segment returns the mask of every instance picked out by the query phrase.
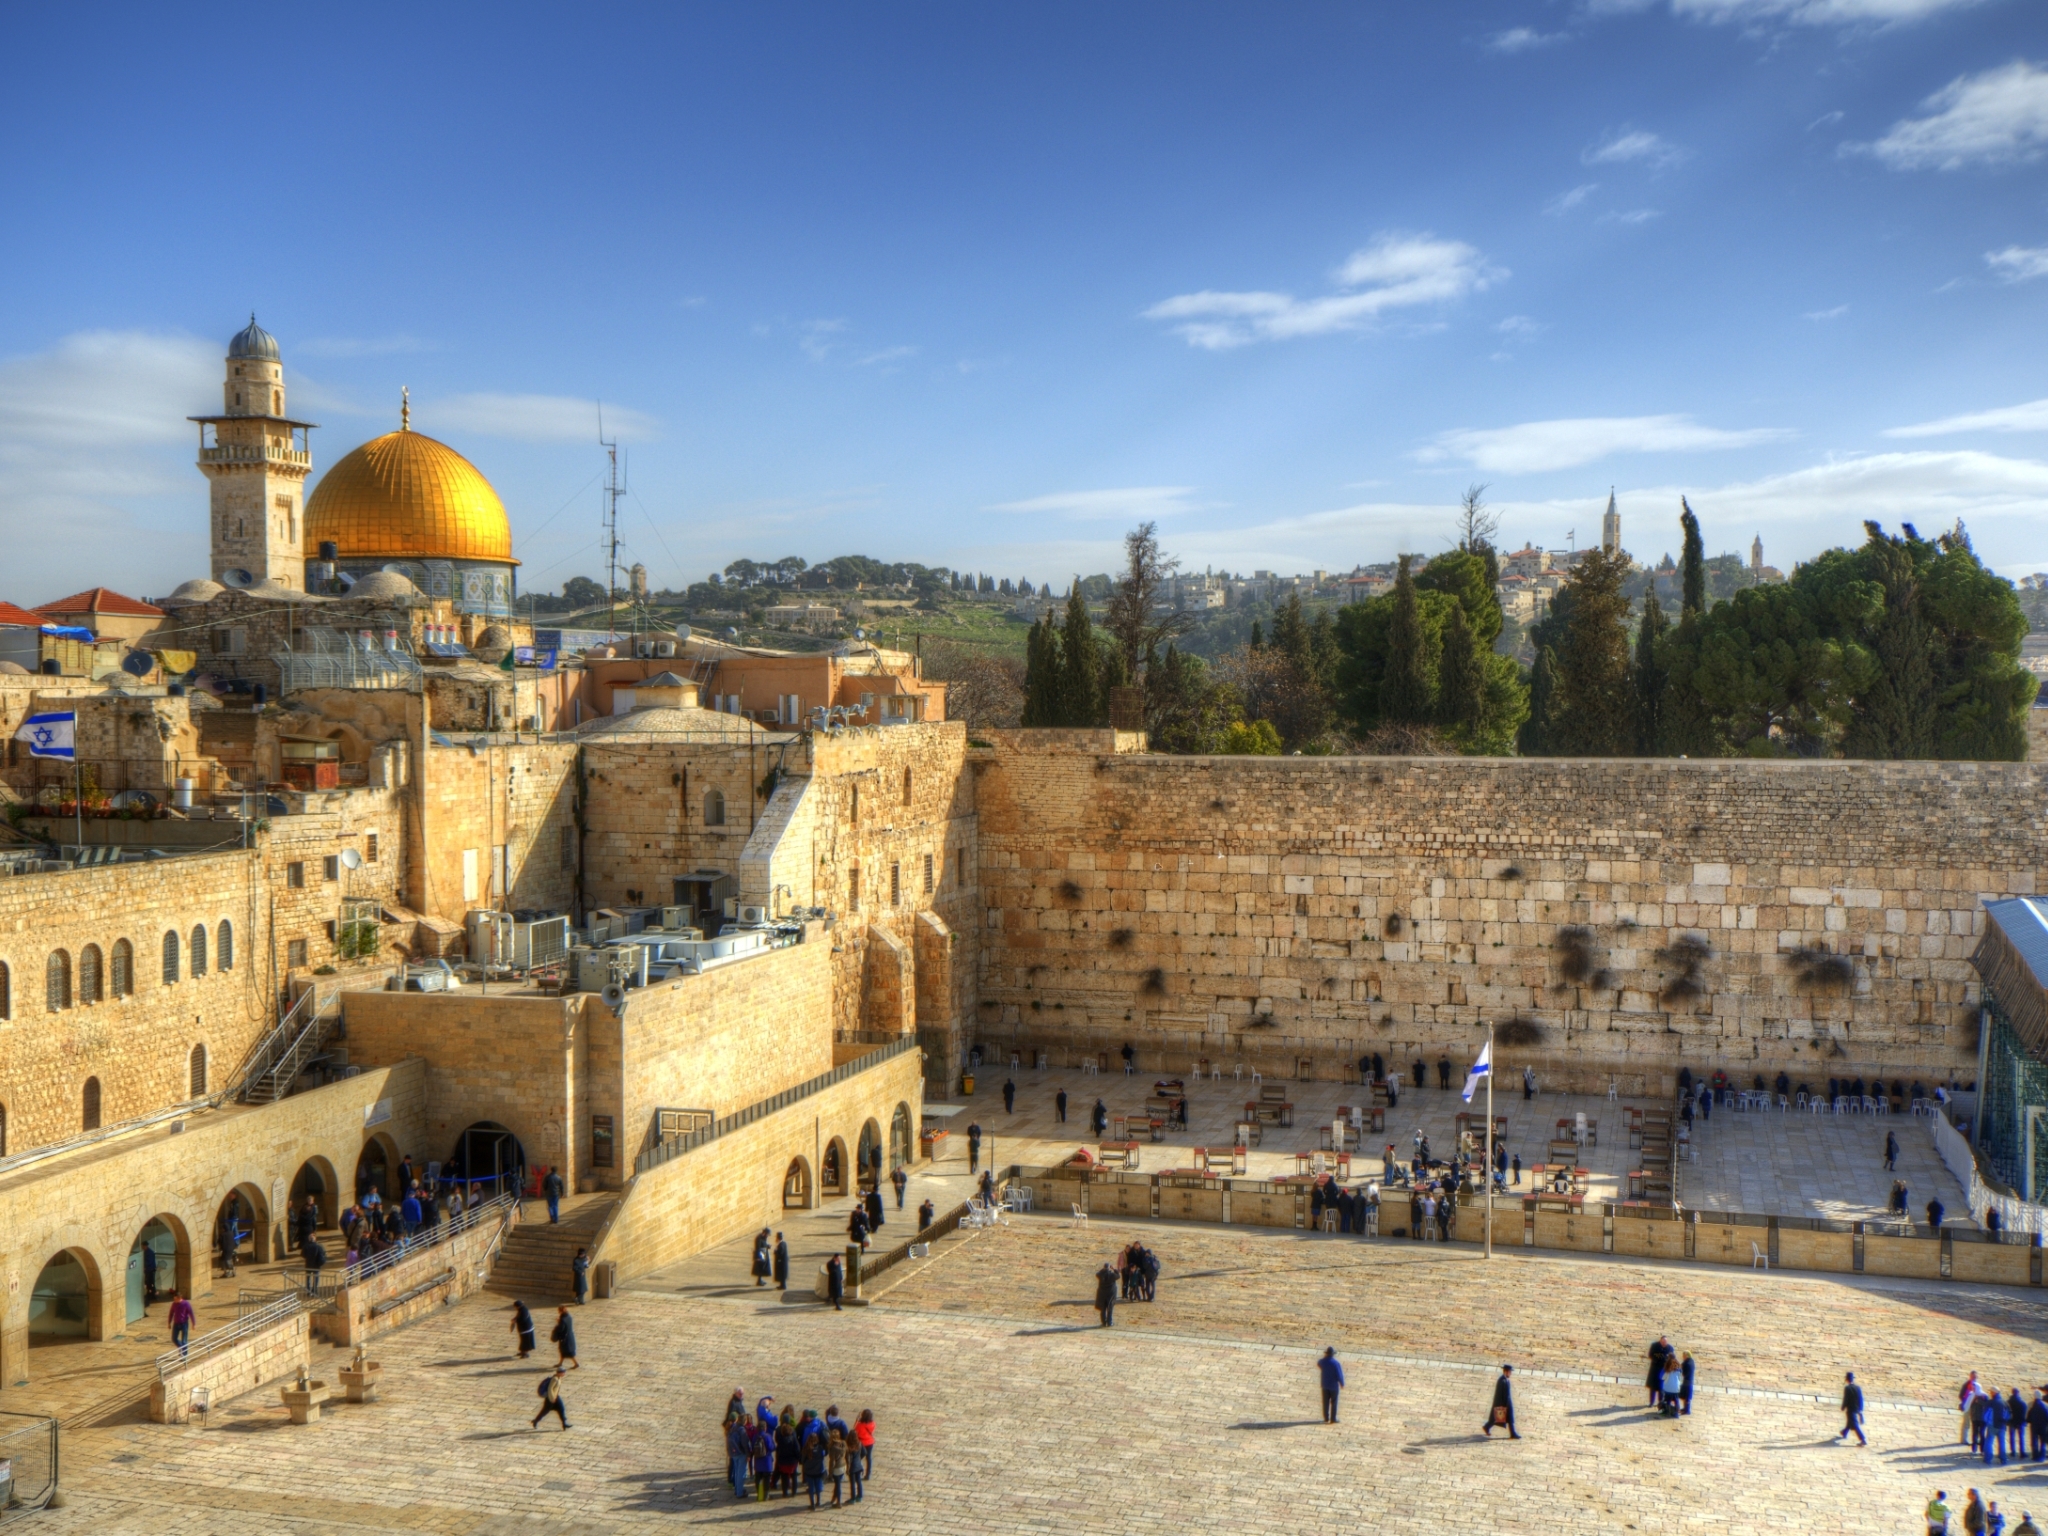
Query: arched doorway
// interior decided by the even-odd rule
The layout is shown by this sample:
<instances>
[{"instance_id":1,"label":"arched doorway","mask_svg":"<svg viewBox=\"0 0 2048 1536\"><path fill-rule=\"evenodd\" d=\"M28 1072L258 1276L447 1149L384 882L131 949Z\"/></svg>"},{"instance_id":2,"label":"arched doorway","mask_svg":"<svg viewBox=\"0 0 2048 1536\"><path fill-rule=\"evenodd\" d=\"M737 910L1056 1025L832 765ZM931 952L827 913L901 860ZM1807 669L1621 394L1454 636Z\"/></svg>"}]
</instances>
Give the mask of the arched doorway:
<instances>
[{"instance_id":1,"label":"arched doorway","mask_svg":"<svg viewBox=\"0 0 2048 1536\"><path fill-rule=\"evenodd\" d=\"M86 1250L71 1247L58 1253L43 1266L35 1282L30 1298L28 1332L31 1347L101 1336L100 1298L101 1280L97 1264Z\"/></svg>"},{"instance_id":2,"label":"arched doorway","mask_svg":"<svg viewBox=\"0 0 2048 1536\"><path fill-rule=\"evenodd\" d=\"M846 1151L842 1140L835 1137L826 1146L823 1153L821 1169L821 1183L823 1193L828 1196L844 1195L847 1191Z\"/></svg>"},{"instance_id":3,"label":"arched doorway","mask_svg":"<svg viewBox=\"0 0 2048 1536\"><path fill-rule=\"evenodd\" d=\"M366 1139L357 1163L354 1182L354 1195L358 1203L364 1203L373 1190L385 1204L393 1203L397 1196L393 1183L398 1160L395 1146L385 1137L373 1134Z\"/></svg>"},{"instance_id":4,"label":"arched doorway","mask_svg":"<svg viewBox=\"0 0 2048 1536\"><path fill-rule=\"evenodd\" d=\"M914 1158L914 1145L911 1113L907 1103L899 1103L893 1114L890 1129L890 1171L910 1165Z\"/></svg>"},{"instance_id":5,"label":"arched doorway","mask_svg":"<svg viewBox=\"0 0 2048 1536\"><path fill-rule=\"evenodd\" d=\"M221 1203L214 1220L211 1243L215 1264L225 1273L230 1252L235 1263L268 1263L271 1256L270 1212L264 1196L254 1184L245 1183L232 1189ZM233 1224L233 1243L230 1247L230 1220Z\"/></svg>"},{"instance_id":6,"label":"arched doorway","mask_svg":"<svg viewBox=\"0 0 2048 1536\"><path fill-rule=\"evenodd\" d=\"M309 1195L313 1197L318 1215L318 1227L322 1230L335 1229L339 1223L339 1183L331 1163L323 1157L315 1156L305 1162L294 1177L290 1193L290 1204L294 1220Z\"/></svg>"},{"instance_id":7,"label":"arched doorway","mask_svg":"<svg viewBox=\"0 0 2048 1536\"><path fill-rule=\"evenodd\" d=\"M132 1323L143 1319L151 1302L167 1301L173 1290L188 1297L191 1293L191 1256L189 1238L182 1222L176 1216L160 1215L151 1218L135 1237L127 1257L125 1283L125 1322Z\"/></svg>"},{"instance_id":8,"label":"arched doorway","mask_svg":"<svg viewBox=\"0 0 2048 1536\"><path fill-rule=\"evenodd\" d=\"M783 1205L785 1209L809 1209L813 1204L810 1169L806 1160L800 1156L793 1159L786 1172L783 1191Z\"/></svg>"},{"instance_id":9,"label":"arched doorway","mask_svg":"<svg viewBox=\"0 0 2048 1536\"><path fill-rule=\"evenodd\" d=\"M522 1145L508 1128L495 1122L476 1122L460 1134L449 1161L457 1176L466 1182L472 1195L479 1195L486 1199L525 1187L526 1156Z\"/></svg>"},{"instance_id":10,"label":"arched doorway","mask_svg":"<svg viewBox=\"0 0 2048 1536\"><path fill-rule=\"evenodd\" d=\"M857 1177L860 1187L879 1186L882 1179L883 1148L881 1127L875 1120L870 1119L863 1124L858 1143Z\"/></svg>"}]
</instances>

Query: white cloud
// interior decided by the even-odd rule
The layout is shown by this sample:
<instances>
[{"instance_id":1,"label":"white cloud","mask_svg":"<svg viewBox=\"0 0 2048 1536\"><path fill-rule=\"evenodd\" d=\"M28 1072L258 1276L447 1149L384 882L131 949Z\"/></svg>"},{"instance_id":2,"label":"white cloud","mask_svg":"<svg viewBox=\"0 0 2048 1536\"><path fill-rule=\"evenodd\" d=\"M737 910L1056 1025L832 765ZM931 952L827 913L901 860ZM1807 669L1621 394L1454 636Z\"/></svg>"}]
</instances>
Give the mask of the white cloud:
<instances>
[{"instance_id":1,"label":"white cloud","mask_svg":"<svg viewBox=\"0 0 2048 1536\"><path fill-rule=\"evenodd\" d=\"M1195 488L1186 486L1150 486L1056 493L987 506L986 511L1057 516L1072 520L1125 519L1139 520L1194 510L1189 499Z\"/></svg>"},{"instance_id":2,"label":"white cloud","mask_svg":"<svg viewBox=\"0 0 2048 1536\"><path fill-rule=\"evenodd\" d=\"M1544 205L1543 213L1550 216L1559 216L1582 205L1599 187L1599 183L1587 183L1575 187L1557 196Z\"/></svg>"},{"instance_id":3,"label":"white cloud","mask_svg":"<svg viewBox=\"0 0 2048 1536\"><path fill-rule=\"evenodd\" d=\"M881 366L897 362L916 354L918 348L911 345L899 345L882 349L858 358L853 365L858 367Z\"/></svg>"},{"instance_id":4,"label":"white cloud","mask_svg":"<svg viewBox=\"0 0 2048 1536\"><path fill-rule=\"evenodd\" d=\"M1527 316L1516 315L1505 318L1496 324L1497 332L1512 339L1521 340L1533 339L1549 327Z\"/></svg>"},{"instance_id":5,"label":"white cloud","mask_svg":"<svg viewBox=\"0 0 2048 1536\"><path fill-rule=\"evenodd\" d=\"M1305 300L1277 292L1204 290L1167 299L1142 312L1144 318L1174 322L1172 329L1196 347L1218 351L1260 340L1292 339L1360 329L1389 310L1451 301L1490 286L1510 274L1489 264L1472 245L1427 234L1386 233L1351 255L1332 277L1341 292Z\"/></svg>"},{"instance_id":6,"label":"white cloud","mask_svg":"<svg viewBox=\"0 0 2048 1536\"><path fill-rule=\"evenodd\" d=\"M2022 404L1953 416L1887 430L1884 435L1895 438L1918 438L1974 432L2017 432L2048 431L2048 398Z\"/></svg>"},{"instance_id":7,"label":"white cloud","mask_svg":"<svg viewBox=\"0 0 2048 1536\"><path fill-rule=\"evenodd\" d=\"M1751 23L1776 20L1808 25L1848 24L1857 25L1908 23L1977 4L1982 0L1672 0L1673 14L1690 16L1707 21Z\"/></svg>"},{"instance_id":8,"label":"white cloud","mask_svg":"<svg viewBox=\"0 0 2048 1536\"><path fill-rule=\"evenodd\" d=\"M841 318L811 320L800 327L799 344L804 352L814 361L823 362L837 345L836 338L847 330L847 321Z\"/></svg>"},{"instance_id":9,"label":"white cloud","mask_svg":"<svg viewBox=\"0 0 2048 1536\"><path fill-rule=\"evenodd\" d=\"M1599 223L1618 223L1633 226L1645 224L1661 216L1661 210L1645 208L1633 209L1633 210L1610 212L1601 216Z\"/></svg>"},{"instance_id":10,"label":"white cloud","mask_svg":"<svg viewBox=\"0 0 2048 1536\"><path fill-rule=\"evenodd\" d=\"M1565 33L1543 33L1528 27L1515 27L1495 34L1488 38L1486 46L1492 51L1512 54L1545 47L1564 40Z\"/></svg>"},{"instance_id":11,"label":"white cloud","mask_svg":"<svg viewBox=\"0 0 2048 1536\"><path fill-rule=\"evenodd\" d=\"M1809 124L1806 131L1810 133L1820 128L1833 126L1845 119L1845 113L1840 110L1833 110L1816 119Z\"/></svg>"},{"instance_id":12,"label":"white cloud","mask_svg":"<svg viewBox=\"0 0 2048 1536\"><path fill-rule=\"evenodd\" d=\"M2048 276L2048 247L2025 248L2014 245L1999 251L1985 253L1985 260L2002 279L2008 282L2018 282Z\"/></svg>"},{"instance_id":13,"label":"white cloud","mask_svg":"<svg viewBox=\"0 0 2048 1536\"><path fill-rule=\"evenodd\" d=\"M1806 312L1803 317L1809 321L1820 322L1830 321L1839 318L1848 312L1850 306L1846 303L1828 309L1810 312Z\"/></svg>"},{"instance_id":14,"label":"white cloud","mask_svg":"<svg viewBox=\"0 0 2048 1536\"><path fill-rule=\"evenodd\" d=\"M1434 443L1415 454L1425 464L1457 459L1493 473L1536 473L1577 467L1615 454L1723 450L1783 439L1794 434L1779 428L1727 430L1699 425L1688 415L1671 414L1628 418L1581 418L1530 422L1499 429L1461 429L1440 433Z\"/></svg>"},{"instance_id":15,"label":"white cloud","mask_svg":"<svg viewBox=\"0 0 2048 1536\"><path fill-rule=\"evenodd\" d=\"M1620 164L1641 163L1654 170L1661 170L1686 158L1689 153L1653 132L1624 127L1611 130L1598 142L1582 152L1582 161L1587 164Z\"/></svg>"},{"instance_id":16,"label":"white cloud","mask_svg":"<svg viewBox=\"0 0 2048 1536\"><path fill-rule=\"evenodd\" d=\"M1901 120L1872 145L1844 145L1844 151L1869 152L1894 169L1957 169L1972 165L2000 165L2037 158L2048 145L2048 69L2022 59L2003 66L1957 79L1921 103L1922 117Z\"/></svg>"},{"instance_id":17,"label":"white cloud","mask_svg":"<svg viewBox=\"0 0 2048 1536\"><path fill-rule=\"evenodd\" d=\"M507 394L483 392L414 401L412 415L415 428L435 437L477 435L541 442L595 443L601 410L605 436L644 440L659 436L659 424L652 417L627 408L586 399L535 394Z\"/></svg>"}]
</instances>

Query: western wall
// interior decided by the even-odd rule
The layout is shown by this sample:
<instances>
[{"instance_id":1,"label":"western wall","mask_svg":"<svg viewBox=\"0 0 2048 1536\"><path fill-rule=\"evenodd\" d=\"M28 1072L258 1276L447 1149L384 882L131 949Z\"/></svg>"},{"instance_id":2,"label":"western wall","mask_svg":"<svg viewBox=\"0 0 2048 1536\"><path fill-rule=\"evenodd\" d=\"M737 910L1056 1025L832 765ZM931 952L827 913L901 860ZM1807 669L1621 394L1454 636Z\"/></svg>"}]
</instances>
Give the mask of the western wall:
<instances>
[{"instance_id":1,"label":"western wall","mask_svg":"<svg viewBox=\"0 0 2048 1536\"><path fill-rule=\"evenodd\" d=\"M1939 1081L1976 1072L1979 984L1968 962L1983 927L1982 900L2037 892L2048 857L2047 769L2008 763L1158 757L1110 733L1001 733L971 753L984 897L974 1032L989 1056L1047 1051L1054 1065L1133 1044L1143 1071L1187 1072L1198 1058L1292 1077L1303 1057L1325 1079L1377 1052L1391 1069L1471 1059L1486 1023L1514 1024L1499 1055L1505 1072L1529 1063L1549 1086L1668 1094L1680 1067L1809 1080L1878 1073Z\"/></svg>"}]
</instances>

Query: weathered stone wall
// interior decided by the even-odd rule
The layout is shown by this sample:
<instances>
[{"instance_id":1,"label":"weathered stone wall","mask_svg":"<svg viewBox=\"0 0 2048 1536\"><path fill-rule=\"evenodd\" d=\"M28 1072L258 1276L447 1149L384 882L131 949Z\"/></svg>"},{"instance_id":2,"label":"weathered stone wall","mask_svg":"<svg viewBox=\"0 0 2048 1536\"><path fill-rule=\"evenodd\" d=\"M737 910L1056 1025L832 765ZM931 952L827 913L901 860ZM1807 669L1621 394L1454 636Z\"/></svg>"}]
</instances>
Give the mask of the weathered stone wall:
<instances>
[{"instance_id":1,"label":"weathered stone wall","mask_svg":"<svg viewBox=\"0 0 2048 1536\"><path fill-rule=\"evenodd\" d=\"M1679 1065L1810 1077L1876 1071L1932 1078L1973 1068L1977 983L1967 960L1980 929L1982 898L2036 892L2048 857L2048 770L2034 765L1943 763L1178 758L1050 751L1035 733L1007 733L975 761L984 897L977 1031L987 1044L1074 1052L1138 1045L1144 1070L1184 1069L1198 1056L1286 1063L1306 1054L1323 1077L1373 1051L1393 1065L1471 1057L1482 1021L1533 1020L1541 1043L1502 1050L1502 1067L1597 1089L1618 1074L1625 1092L1668 1092Z\"/></svg>"},{"instance_id":2,"label":"weathered stone wall","mask_svg":"<svg viewBox=\"0 0 2048 1536\"><path fill-rule=\"evenodd\" d=\"M674 901L674 877L699 868L738 874L740 858L766 802L757 791L778 758L778 749L749 740L733 744L596 737L584 746L587 793L584 866L587 906L668 904ZM707 802L717 792L719 821L707 820Z\"/></svg>"},{"instance_id":3,"label":"weathered stone wall","mask_svg":"<svg viewBox=\"0 0 2048 1536\"><path fill-rule=\"evenodd\" d=\"M435 1244L334 1293L334 1312L320 1316L321 1337L340 1347L351 1348L408 1324L485 1287L490 1272L487 1263L503 1232L510 1232L503 1217L482 1221L444 1242ZM517 1226L519 1206L509 1207L510 1226ZM429 1287L420 1294L396 1300L423 1286ZM452 1270L445 1283L427 1285Z\"/></svg>"},{"instance_id":4,"label":"weathered stone wall","mask_svg":"<svg viewBox=\"0 0 2048 1536\"><path fill-rule=\"evenodd\" d=\"M419 793L413 791L407 827L408 904L420 911L460 925L470 910L538 909L567 912L574 897L575 834L573 830L575 746L558 744L493 742L432 748L427 755L424 791L425 837L421 837Z\"/></svg>"},{"instance_id":5,"label":"weathered stone wall","mask_svg":"<svg viewBox=\"0 0 2048 1536\"><path fill-rule=\"evenodd\" d=\"M203 1388L209 1392L208 1411L270 1382L295 1379L299 1370L310 1365L310 1315L300 1312L226 1349L201 1357L150 1384L149 1418L154 1422L176 1424L189 1422L193 1389Z\"/></svg>"}]
</instances>

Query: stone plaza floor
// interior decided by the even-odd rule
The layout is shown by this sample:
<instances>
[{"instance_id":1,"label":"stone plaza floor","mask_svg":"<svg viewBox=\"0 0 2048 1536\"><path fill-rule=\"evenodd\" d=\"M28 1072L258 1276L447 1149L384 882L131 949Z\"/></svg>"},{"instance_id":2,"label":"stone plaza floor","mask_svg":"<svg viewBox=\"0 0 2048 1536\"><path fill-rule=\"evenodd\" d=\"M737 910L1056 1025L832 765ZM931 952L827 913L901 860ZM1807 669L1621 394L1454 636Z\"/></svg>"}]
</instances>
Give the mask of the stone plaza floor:
<instances>
[{"instance_id":1,"label":"stone plaza floor","mask_svg":"<svg viewBox=\"0 0 2048 1536\"><path fill-rule=\"evenodd\" d=\"M539 1362L516 1362L499 1298L479 1295L382 1340L383 1399L293 1429L270 1391L218 1406L208 1425L172 1429L129 1421L66 1433L67 1506L36 1518L33 1530L79 1536L180 1532L615 1532L814 1519L885 1533L1424 1530L1450 1532L1911 1531L1932 1488L1982 1487L2011 1513L2048 1502L2048 1467L1984 1468L1955 1445L1954 1391L1970 1368L2002 1386L2048 1380L2048 1312L2033 1294L1986 1287L1761 1272L1510 1251L1269 1231L1034 1216L943 1241L929 1262L883 1277L872 1305L839 1311L758 1297L637 1287L579 1313L583 1364L565 1388L571 1431L529 1429ZM860 1507L812 1517L799 1500L739 1503L724 1482L718 1418L733 1388L805 1406L877 1413L876 1478ZM1115 1329L1094 1326L1092 1270L1136 1236L1163 1258L1158 1302L1120 1306ZM1663 1421L1644 1411L1643 1353L1660 1331L1698 1358L1700 1387L1690 1419ZM1520 1443L1478 1435L1499 1361L1516 1362ZM1350 1374L1340 1427L1319 1424L1314 1359L1326 1343L1337 1346ZM1840 1373L1853 1367L1868 1388L1870 1449L1838 1442ZM321 1350L315 1373L331 1373L340 1356Z\"/></svg>"}]
</instances>

